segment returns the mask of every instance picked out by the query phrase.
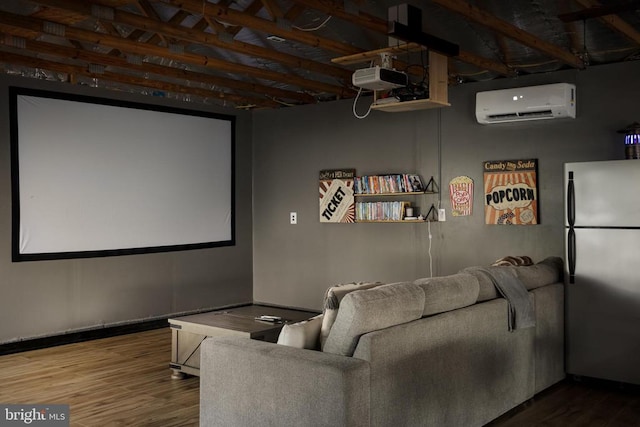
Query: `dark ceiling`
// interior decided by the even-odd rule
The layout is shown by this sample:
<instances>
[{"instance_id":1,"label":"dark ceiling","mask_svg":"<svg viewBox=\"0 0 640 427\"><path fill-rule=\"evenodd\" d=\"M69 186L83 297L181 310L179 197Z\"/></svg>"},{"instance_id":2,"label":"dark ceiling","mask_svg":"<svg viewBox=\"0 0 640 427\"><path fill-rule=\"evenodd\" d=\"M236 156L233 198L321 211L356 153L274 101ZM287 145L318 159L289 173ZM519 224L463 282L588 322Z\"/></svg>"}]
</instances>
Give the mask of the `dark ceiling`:
<instances>
[{"instance_id":1,"label":"dark ceiling","mask_svg":"<svg viewBox=\"0 0 640 427\"><path fill-rule=\"evenodd\" d=\"M387 18L389 8L401 4L397 1L335 0L166 0L159 1L144 0L1 0L0 5L0 68L4 73L147 94L200 103L218 104L238 108L276 108L355 97L356 91L350 82L354 69L368 67L367 63L345 65L331 60L389 46ZM449 85L565 69L583 69L602 64L640 59L640 1L548 0L533 1L517 0L426 0L410 2L422 12L422 32L458 45L459 54L448 59ZM429 71L424 51L399 52L394 66L418 77Z\"/></svg>"}]
</instances>

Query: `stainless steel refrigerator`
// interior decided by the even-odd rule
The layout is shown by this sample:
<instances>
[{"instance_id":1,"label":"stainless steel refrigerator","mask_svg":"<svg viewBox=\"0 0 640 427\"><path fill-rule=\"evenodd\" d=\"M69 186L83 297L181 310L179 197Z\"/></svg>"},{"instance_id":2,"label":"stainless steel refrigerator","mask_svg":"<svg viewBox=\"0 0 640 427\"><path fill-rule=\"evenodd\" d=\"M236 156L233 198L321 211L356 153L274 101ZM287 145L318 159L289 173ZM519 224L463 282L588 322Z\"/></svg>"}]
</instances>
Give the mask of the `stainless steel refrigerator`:
<instances>
[{"instance_id":1,"label":"stainless steel refrigerator","mask_svg":"<svg viewBox=\"0 0 640 427\"><path fill-rule=\"evenodd\" d=\"M567 275L566 281L566 315L567 373L635 384L640 384L640 160L565 163L565 259Z\"/></svg>"}]
</instances>

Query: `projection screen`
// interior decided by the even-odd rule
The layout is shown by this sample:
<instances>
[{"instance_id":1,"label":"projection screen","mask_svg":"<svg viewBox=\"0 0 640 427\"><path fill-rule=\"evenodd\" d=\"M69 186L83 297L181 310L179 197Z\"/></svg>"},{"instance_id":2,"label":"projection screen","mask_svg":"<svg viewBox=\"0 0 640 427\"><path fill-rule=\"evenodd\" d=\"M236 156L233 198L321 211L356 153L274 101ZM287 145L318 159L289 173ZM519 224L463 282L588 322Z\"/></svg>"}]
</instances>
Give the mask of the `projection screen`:
<instances>
[{"instance_id":1,"label":"projection screen","mask_svg":"<svg viewBox=\"0 0 640 427\"><path fill-rule=\"evenodd\" d=\"M234 151L235 117L176 108L171 108L12 87L10 93L12 170L13 261L121 255L235 245L234 193Z\"/></svg>"}]
</instances>

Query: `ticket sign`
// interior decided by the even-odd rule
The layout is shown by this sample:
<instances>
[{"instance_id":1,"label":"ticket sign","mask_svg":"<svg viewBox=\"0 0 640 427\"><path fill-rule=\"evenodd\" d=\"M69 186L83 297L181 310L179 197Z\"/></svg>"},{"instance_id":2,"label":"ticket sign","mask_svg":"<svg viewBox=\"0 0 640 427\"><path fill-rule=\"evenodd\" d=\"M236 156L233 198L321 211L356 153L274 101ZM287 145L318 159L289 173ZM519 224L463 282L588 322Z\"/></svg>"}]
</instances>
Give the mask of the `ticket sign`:
<instances>
[{"instance_id":1,"label":"ticket sign","mask_svg":"<svg viewBox=\"0 0 640 427\"><path fill-rule=\"evenodd\" d=\"M353 223L355 218L355 205L353 189L354 185L355 169L342 169L340 170L324 170L320 172L319 192L320 212L320 222L329 223Z\"/></svg>"},{"instance_id":2,"label":"ticket sign","mask_svg":"<svg viewBox=\"0 0 640 427\"><path fill-rule=\"evenodd\" d=\"M529 225L538 224L537 159L527 159L523 160L511 160L487 161L483 162L484 176L485 223L499 225Z\"/></svg>"}]
</instances>

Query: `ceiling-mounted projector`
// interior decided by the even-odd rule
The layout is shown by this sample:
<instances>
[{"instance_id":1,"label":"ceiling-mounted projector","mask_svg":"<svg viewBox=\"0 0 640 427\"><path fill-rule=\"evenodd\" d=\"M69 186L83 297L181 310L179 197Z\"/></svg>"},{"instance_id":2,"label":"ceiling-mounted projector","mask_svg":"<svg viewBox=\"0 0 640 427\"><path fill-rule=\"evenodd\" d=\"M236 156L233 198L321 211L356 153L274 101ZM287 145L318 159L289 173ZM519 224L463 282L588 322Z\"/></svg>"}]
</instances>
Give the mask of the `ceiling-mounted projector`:
<instances>
[{"instance_id":1,"label":"ceiling-mounted projector","mask_svg":"<svg viewBox=\"0 0 640 427\"><path fill-rule=\"evenodd\" d=\"M373 67L356 70L352 76L352 82L354 86L366 89L375 90L387 90L407 86L408 82L407 74L389 68L385 68L378 66Z\"/></svg>"}]
</instances>

